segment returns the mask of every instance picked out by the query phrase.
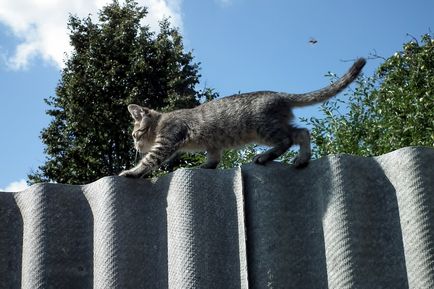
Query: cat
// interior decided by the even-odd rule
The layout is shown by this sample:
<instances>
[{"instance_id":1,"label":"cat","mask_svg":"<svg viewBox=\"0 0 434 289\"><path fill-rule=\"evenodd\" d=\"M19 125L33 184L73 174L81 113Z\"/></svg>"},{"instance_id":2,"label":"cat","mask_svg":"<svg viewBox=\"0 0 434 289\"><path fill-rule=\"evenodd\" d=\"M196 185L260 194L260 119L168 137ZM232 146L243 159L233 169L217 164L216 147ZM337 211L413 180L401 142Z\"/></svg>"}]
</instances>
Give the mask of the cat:
<instances>
[{"instance_id":1,"label":"cat","mask_svg":"<svg viewBox=\"0 0 434 289\"><path fill-rule=\"evenodd\" d=\"M289 149L293 144L301 146L299 152L293 162L296 168L306 167L311 157L310 136L308 129L294 127L290 122L294 118L290 108L307 106L325 101L339 93L355 80L366 63L365 59L361 58L356 60L348 72L335 82L325 88L304 94L290 94L281 92L261 91L239 94L213 100L190 109L182 109L164 113L134 104L128 105L128 110L134 120L133 136L135 149L139 152L145 154L138 165L131 169L121 172L120 176L139 178L147 175L179 151L186 152L207 151L207 162L200 167L208 169L215 169L220 162L222 151L229 148L238 148L250 143L254 143L271 147L270 149L255 156L252 162L262 165L277 158Z\"/></svg>"}]
</instances>

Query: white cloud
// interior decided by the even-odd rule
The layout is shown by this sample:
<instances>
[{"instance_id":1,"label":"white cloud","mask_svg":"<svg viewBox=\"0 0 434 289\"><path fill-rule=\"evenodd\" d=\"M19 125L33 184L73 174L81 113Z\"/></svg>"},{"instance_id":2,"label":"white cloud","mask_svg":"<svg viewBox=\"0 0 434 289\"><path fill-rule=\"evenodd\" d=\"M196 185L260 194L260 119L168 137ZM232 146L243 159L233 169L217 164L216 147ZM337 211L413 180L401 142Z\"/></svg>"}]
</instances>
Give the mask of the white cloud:
<instances>
[{"instance_id":1,"label":"white cloud","mask_svg":"<svg viewBox=\"0 0 434 289\"><path fill-rule=\"evenodd\" d=\"M67 21L70 14L77 15L80 17L85 17L90 14L95 17L99 9L112 1L110 0L74 0L70 1L62 0L0 0L0 22L10 28L13 34L20 42L15 48L13 55L6 55L6 61L9 67L13 69L21 69L26 68L34 57L39 56L46 62L62 67L65 54L71 51L67 29ZM139 5L148 7L147 23L154 30L158 29L158 21L165 17L170 17L172 25L182 28L181 5L181 0L138 0Z\"/></svg>"},{"instance_id":2,"label":"white cloud","mask_svg":"<svg viewBox=\"0 0 434 289\"><path fill-rule=\"evenodd\" d=\"M143 1L138 1L143 6L148 7L148 14L146 18L148 23L153 30L158 30L158 21L164 18L169 18L172 24L177 27L182 28L182 21L181 4L182 0L141 0Z\"/></svg>"},{"instance_id":3,"label":"white cloud","mask_svg":"<svg viewBox=\"0 0 434 289\"><path fill-rule=\"evenodd\" d=\"M23 179L15 182L10 183L5 189L0 188L0 191L9 192L16 192L21 191L27 188L28 187L26 181Z\"/></svg>"}]
</instances>

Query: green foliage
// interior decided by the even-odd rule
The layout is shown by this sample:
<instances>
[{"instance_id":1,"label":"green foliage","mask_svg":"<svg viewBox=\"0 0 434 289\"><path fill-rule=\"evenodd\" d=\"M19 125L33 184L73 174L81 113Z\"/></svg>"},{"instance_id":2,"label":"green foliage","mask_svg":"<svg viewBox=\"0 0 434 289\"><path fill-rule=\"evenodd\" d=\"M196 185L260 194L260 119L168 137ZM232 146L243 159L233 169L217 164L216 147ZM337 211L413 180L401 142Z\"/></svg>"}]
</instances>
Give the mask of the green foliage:
<instances>
[{"instance_id":1,"label":"green foliage","mask_svg":"<svg viewBox=\"0 0 434 289\"><path fill-rule=\"evenodd\" d=\"M195 87L199 80L199 65L193 62L192 52L184 52L182 38L178 31L170 26L168 21L161 21L159 33L150 32L150 28L141 24L148 12L131 0L127 0L122 6L116 0L103 8L99 14L99 21L95 24L90 18L80 19L75 16L70 17L68 25L73 52L66 61L55 96L45 99L50 108L46 113L52 117L51 124L41 132L41 139L45 145L46 161L37 171L28 176L31 183L47 181L75 184L91 182L103 176L116 174L133 165L135 154L131 137L132 121L126 107L129 103L135 103L163 111L196 106L201 100L215 97L212 91L196 91Z\"/></svg>"},{"instance_id":2,"label":"green foliage","mask_svg":"<svg viewBox=\"0 0 434 289\"><path fill-rule=\"evenodd\" d=\"M244 148L238 150L234 149L228 150L223 154L222 160L220 164L220 167L226 169L231 168L242 165L243 164L251 162L254 156L258 153L259 149L260 148L256 145L249 145Z\"/></svg>"},{"instance_id":3,"label":"green foliage","mask_svg":"<svg viewBox=\"0 0 434 289\"><path fill-rule=\"evenodd\" d=\"M337 99L324 103L321 108L325 118L318 118L304 119L303 122L312 125L312 137L315 144L314 149L314 156L317 157L329 154L346 153L365 156L380 155L405 146L434 146L434 39L429 35L423 35L420 42L413 40L404 44L403 50L390 57L380 66L372 77L361 76L357 81L355 89L347 93L348 98L347 102ZM341 105L346 106L346 112L342 114Z\"/></svg>"}]
</instances>

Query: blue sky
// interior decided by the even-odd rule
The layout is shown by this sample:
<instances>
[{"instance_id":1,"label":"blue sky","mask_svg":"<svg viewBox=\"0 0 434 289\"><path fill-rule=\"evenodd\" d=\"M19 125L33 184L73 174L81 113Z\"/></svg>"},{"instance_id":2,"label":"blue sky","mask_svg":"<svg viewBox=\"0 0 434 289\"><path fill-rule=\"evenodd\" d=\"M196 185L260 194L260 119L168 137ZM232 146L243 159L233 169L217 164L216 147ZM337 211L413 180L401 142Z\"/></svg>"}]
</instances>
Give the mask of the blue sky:
<instances>
[{"instance_id":1,"label":"blue sky","mask_svg":"<svg viewBox=\"0 0 434 289\"><path fill-rule=\"evenodd\" d=\"M401 49L403 43L410 40L408 33L418 38L423 34L434 28L434 1L423 0L403 1L380 1L308 0L302 1L274 0L138 0L140 4L149 7L148 23L152 28L163 15L171 17L173 24L181 28L186 49L193 51L196 61L201 62L202 81L199 88L212 87L222 95L258 90L271 90L291 92L303 92L320 88L328 84L328 79L324 75L329 71L341 74L352 64L341 60L367 57L375 50L377 54L386 57ZM42 99L55 95L55 88L60 78L61 67L65 52L69 51L66 23L69 12L84 17L90 13L94 15L109 0L0 0L0 190L14 191L22 189L28 173L44 163L43 145L39 138L40 131L51 121L45 113L47 108ZM296 117L307 117L318 114L318 106L296 110ZM370 60L365 70L368 75L380 64L380 60ZM307 43L312 36L319 42L314 45Z\"/></svg>"}]
</instances>

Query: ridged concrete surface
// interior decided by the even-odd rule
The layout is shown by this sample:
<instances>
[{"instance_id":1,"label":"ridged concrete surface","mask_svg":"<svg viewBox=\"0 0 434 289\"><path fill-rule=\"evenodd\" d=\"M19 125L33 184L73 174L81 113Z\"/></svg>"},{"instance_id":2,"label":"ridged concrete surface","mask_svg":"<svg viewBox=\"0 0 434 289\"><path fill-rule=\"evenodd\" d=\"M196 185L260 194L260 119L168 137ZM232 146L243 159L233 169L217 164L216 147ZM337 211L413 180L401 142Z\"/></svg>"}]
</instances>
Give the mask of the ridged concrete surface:
<instances>
[{"instance_id":1,"label":"ridged concrete surface","mask_svg":"<svg viewBox=\"0 0 434 289\"><path fill-rule=\"evenodd\" d=\"M250 164L237 169L227 170L182 169L152 182L115 177L106 177L85 186L50 184L35 185L22 192L0 193L0 288L57 288L108 288L181 288L262 288L434 288L434 148L405 148L376 158L365 158L343 155L326 157L312 162L306 169L297 170L287 165L273 163L264 167Z\"/></svg>"}]
</instances>

